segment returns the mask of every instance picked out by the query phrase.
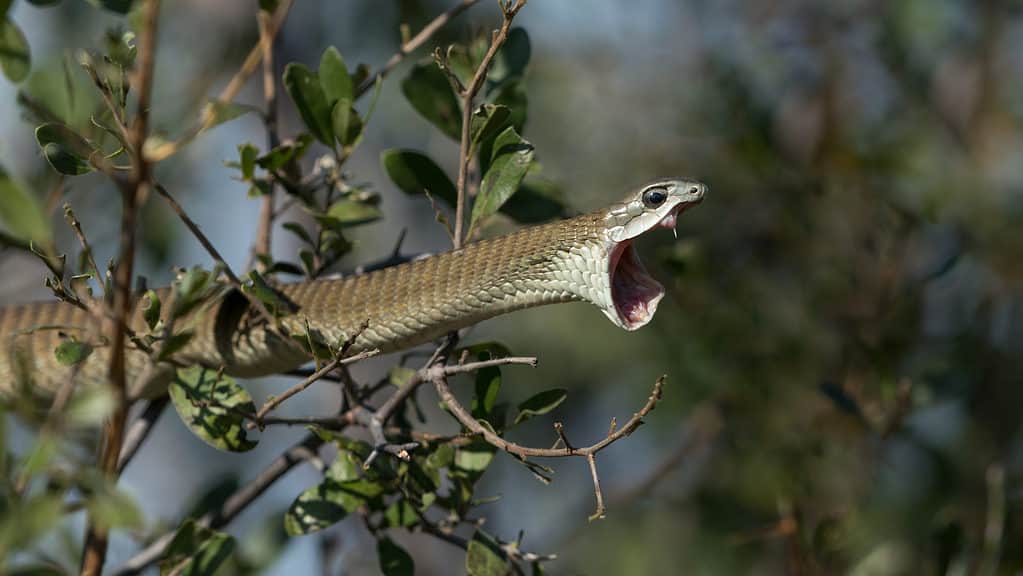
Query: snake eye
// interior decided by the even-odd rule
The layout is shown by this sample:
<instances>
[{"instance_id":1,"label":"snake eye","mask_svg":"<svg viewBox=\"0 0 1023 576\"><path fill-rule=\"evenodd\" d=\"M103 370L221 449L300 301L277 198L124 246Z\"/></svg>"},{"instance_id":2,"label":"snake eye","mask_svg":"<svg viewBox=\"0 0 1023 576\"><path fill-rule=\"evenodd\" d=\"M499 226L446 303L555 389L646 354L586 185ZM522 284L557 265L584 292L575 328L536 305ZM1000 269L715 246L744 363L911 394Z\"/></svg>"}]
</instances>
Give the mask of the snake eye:
<instances>
[{"instance_id":1,"label":"snake eye","mask_svg":"<svg viewBox=\"0 0 1023 576\"><path fill-rule=\"evenodd\" d=\"M667 191L663 188L656 187L646 190L643 194L642 199L645 206L649 208L655 208L661 205L667 199Z\"/></svg>"}]
</instances>

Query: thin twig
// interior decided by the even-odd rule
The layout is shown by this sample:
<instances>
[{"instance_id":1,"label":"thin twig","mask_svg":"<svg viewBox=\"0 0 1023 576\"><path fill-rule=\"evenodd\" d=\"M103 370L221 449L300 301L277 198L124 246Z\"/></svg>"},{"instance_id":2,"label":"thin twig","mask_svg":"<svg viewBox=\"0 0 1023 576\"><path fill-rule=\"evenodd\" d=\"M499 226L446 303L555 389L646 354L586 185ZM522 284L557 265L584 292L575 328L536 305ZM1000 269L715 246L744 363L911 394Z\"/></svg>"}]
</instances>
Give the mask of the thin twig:
<instances>
[{"instance_id":1,"label":"thin twig","mask_svg":"<svg viewBox=\"0 0 1023 576\"><path fill-rule=\"evenodd\" d=\"M381 69L364 80L356 90L355 95L359 97L369 90L379 79L384 77L405 59L407 55L413 52L421 46L441 28L464 11L480 0L461 0L458 4L438 16L419 31L416 35L400 46L398 51L389 59Z\"/></svg>"},{"instance_id":2,"label":"thin twig","mask_svg":"<svg viewBox=\"0 0 1023 576\"><path fill-rule=\"evenodd\" d=\"M199 525L213 529L218 529L229 523L277 481L298 464L308 460L310 454L316 454L326 441L314 434L309 434L273 461L258 475L228 498L218 509L206 513L196 521ZM156 540L115 570L114 574L120 575L137 574L159 560L172 540L177 531L171 530Z\"/></svg>"},{"instance_id":3,"label":"thin twig","mask_svg":"<svg viewBox=\"0 0 1023 576\"><path fill-rule=\"evenodd\" d=\"M254 425L259 425L260 421L271 411L285 401L304 390L330 372L342 366L347 365L372 357L378 353L379 349L372 349L344 358L335 358L314 373L308 378L290 388L281 394L268 399L255 415Z\"/></svg>"},{"instance_id":4,"label":"thin twig","mask_svg":"<svg viewBox=\"0 0 1023 576\"><path fill-rule=\"evenodd\" d=\"M96 282L99 286L105 301L107 294L107 287L106 283L94 258L93 252L89 243L70 205L71 204L64 203L64 210L65 219L72 229L78 240L89 265L91 268Z\"/></svg>"},{"instance_id":5,"label":"thin twig","mask_svg":"<svg viewBox=\"0 0 1023 576\"><path fill-rule=\"evenodd\" d=\"M155 189L158 194L167 201L169 205L218 265L222 268L230 283L271 326L276 326L276 320L262 302L243 289L241 281L211 242L192 219L188 215L181 206L162 185L156 184Z\"/></svg>"},{"instance_id":6,"label":"thin twig","mask_svg":"<svg viewBox=\"0 0 1023 576\"><path fill-rule=\"evenodd\" d=\"M148 122L152 91L159 6L159 0L149 0L145 3L139 46L140 62L137 79L137 111L130 133L129 145L135 156L130 181L119 181L122 194L122 211L119 258L115 276L112 321L106 322L106 330L111 336L111 350L108 373L115 394L116 406L106 424L99 468L112 480L117 478L119 460L128 410L128 391L125 358L126 323L132 308L131 288L136 238L135 233L138 203L149 181L150 167L142 152L148 132ZM86 534L80 572L87 576L100 576L105 562L109 535L108 529L100 525L92 513L87 516Z\"/></svg>"},{"instance_id":7,"label":"thin twig","mask_svg":"<svg viewBox=\"0 0 1023 576\"><path fill-rule=\"evenodd\" d=\"M462 247L466 196L469 169L472 160L471 141L471 124L474 99L482 87L487 75L488 69L497 51L505 42L513 20L518 11L526 4L526 0L515 0L513 5L507 6L501 2L503 21L499 30L494 31L490 45L483 59L475 72L471 81L462 94L463 102L458 178L457 183L457 195L453 245L456 250Z\"/></svg>"},{"instance_id":8,"label":"thin twig","mask_svg":"<svg viewBox=\"0 0 1023 576\"><path fill-rule=\"evenodd\" d=\"M130 426L125 436L118 462L118 471L122 472L132 460L153 429L157 421L169 403L169 397L165 395L148 402L143 412Z\"/></svg>"},{"instance_id":9,"label":"thin twig","mask_svg":"<svg viewBox=\"0 0 1023 576\"><path fill-rule=\"evenodd\" d=\"M280 145L277 130L277 112L276 79L273 54L274 36L271 32L272 24L271 14L261 8L257 13L260 40L259 45L262 56L264 104L264 124L266 129L268 146L271 150ZM266 194L263 198L256 238L252 252L254 257L271 254L274 205L276 185L271 180Z\"/></svg>"},{"instance_id":10,"label":"thin twig","mask_svg":"<svg viewBox=\"0 0 1023 576\"><path fill-rule=\"evenodd\" d=\"M605 518L605 509L602 492L600 486L599 476L597 471L595 454L589 452L586 457L590 470L596 498L596 511L587 518L591 521Z\"/></svg>"},{"instance_id":11,"label":"thin twig","mask_svg":"<svg viewBox=\"0 0 1023 576\"><path fill-rule=\"evenodd\" d=\"M222 104L232 102L263 59L262 45L258 43L249 52L239 69L216 98L216 102ZM152 162L157 162L165 159L175 154L184 146L190 142L197 136L212 126L216 116L213 108L208 106L204 108L197 125L188 133L177 140L169 142L149 151L147 159ZM268 31L268 35L271 39L276 36L290 11L292 0L283 0L275 12Z\"/></svg>"}]
</instances>

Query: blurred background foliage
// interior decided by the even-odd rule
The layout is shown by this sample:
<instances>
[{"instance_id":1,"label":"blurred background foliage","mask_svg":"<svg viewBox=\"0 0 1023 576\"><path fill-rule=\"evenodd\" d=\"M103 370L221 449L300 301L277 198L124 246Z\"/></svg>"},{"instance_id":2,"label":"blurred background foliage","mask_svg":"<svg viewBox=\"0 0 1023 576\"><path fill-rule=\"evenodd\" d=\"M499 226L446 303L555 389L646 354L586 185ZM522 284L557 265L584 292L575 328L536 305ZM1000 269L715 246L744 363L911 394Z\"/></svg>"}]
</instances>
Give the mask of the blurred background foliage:
<instances>
[{"instance_id":1,"label":"blurred background foliage","mask_svg":"<svg viewBox=\"0 0 1023 576\"><path fill-rule=\"evenodd\" d=\"M518 17L531 45L523 135L535 146L546 187L556 186L571 210L595 209L652 176L682 174L700 178L712 187L705 202L681 218L678 242L665 233L640 242L645 262L669 290L654 323L637 333L620 333L590 307L575 305L528 311L483 324L473 339L499 338L517 353L539 355L540 369L507 371L504 392L514 403L551 386L569 389L569 397L554 413L577 442L604 435L610 416L628 417L661 372L669 375L664 401L639 432L608 450L599 460L610 516L587 524L593 496L585 466L575 461L555 462L556 482L544 487L509 459L497 458L476 495L503 497L482 508L489 529L509 540L522 528L525 548L560 555L547 569L558 574L1013 574L1023 570L1023 382L1023 234L1016 228L1023 211L1023 4L1010 0L945 0L544 2L533 0ZM89 86L84 72L62 72L77 47L99 47L104 31L124 19L67 0L50 9L16 1L8 16L24 31L32 50L32 70L23 84L0 83L0 163L54 213L57 179L38 152L25 103L35 98L87 128L88 89L68 101L63 85ZM342 268L387 255L404 228L406 252L443 249L449 242L426 199L402 194L386 175L379 156L388 148L425 151L453 176L458 146L414 112L400 86L417 59L411 58L384 82L374 117L346 169L377 193L384 220L354 231ZM163 9L154 111L157 128L175 135L236 68L257 37L251 4L183 0ZM216 128L156 170L235 267L244 266L259 206L223 162L237 160L237 144L266 141L254 115ZM177 525L190 497L229 476L248 478L301 432L274 429L253 452L224 457L197 441L174 419L167 418L122 482L153 524ZM277 61L316 64L325 47L335 45L349 64L381 64L397 48L402 23L414 31L449 5L444 1L297 2L279 38ZM375 573L375 546L358 522L346 521L322 538L293 538L270 570ZM170 266L210 262L168 212L151 200L144 213L141 268L155 285L171 281ZM116 243L115 190L88 175L65 190L105 262ZM280 483L230 529L244 543L318 476L302 470ZM7 250L0 285L3 303L45 296L41 264ZM447 574L459 553L422 536L395 535L416 559L417 574ZM497 22L496 6L484 1L440 32L430 46L467 41ZM539 446L551 441L550 419L535 418L515 438ZM301 119L287 100L282 101L281 134L300 132ZM278 233L274 256L293 260L299 245ZM332 393L311 391L293 412L310 413ZM135 545L126 537L114 541L113 563L130 555ZM73 238L52 213L56 246L69 246ZM259 82L251 82L241 100L260 103ZM280 389L279 381L253 383L254 395ZM500 218L483 231L494 235L514 224ZM366 378L388 365L371 363L356 372Z\"/></svg>"}]
</instances>

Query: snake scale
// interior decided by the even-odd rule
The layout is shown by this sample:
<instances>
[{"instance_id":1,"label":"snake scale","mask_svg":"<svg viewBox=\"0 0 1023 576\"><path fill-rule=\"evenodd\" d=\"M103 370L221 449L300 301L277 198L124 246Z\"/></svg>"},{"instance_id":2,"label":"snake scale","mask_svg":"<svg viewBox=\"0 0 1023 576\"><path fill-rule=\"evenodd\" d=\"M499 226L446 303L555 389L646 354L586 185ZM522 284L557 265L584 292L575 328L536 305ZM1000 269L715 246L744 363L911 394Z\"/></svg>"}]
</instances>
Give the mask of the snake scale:
<instances>
[{"instance_id":1,"label":"snake scale","mask_svg":"<svg viewBox=\"0 0 1023 576\"><path fill-rule=\"evenodd\" d=\"M513 310L560 302L586 301L596 305L619 327L633 331L651 320L664 291L646 272L631 244L635 238L656 227L675 228L677 214L702 200L707 186L686 178L657 179L633 190L622 200L600 210L469 244L463 248L361 275L288 284L278 287L282 297L293 305L280 319L285 334L312 331L334 344L358 333L347 354L374 349L387 352L423 344L446 333ZM96 317L70 304L52 301L0 308L0 393L11 394L20 384L36 392L53 392L74 374L76 385L104 382L110 349L100 345L74 369L55 361L54 350L68 336L87 343L104 341ZM294 369L309 360L308 354L265 324L244 321L247 302L239 293L227 290L223 296L174 324L195 333L190 342L172 357L180 364L202 364L239 377L257 377ZM129 345L126 355L132 396L161 394L174 368L168 364L156 368L145 354ZM145 329L141 310L136 310L130 325L137 332Z\"/></svg>"}]
</instances>

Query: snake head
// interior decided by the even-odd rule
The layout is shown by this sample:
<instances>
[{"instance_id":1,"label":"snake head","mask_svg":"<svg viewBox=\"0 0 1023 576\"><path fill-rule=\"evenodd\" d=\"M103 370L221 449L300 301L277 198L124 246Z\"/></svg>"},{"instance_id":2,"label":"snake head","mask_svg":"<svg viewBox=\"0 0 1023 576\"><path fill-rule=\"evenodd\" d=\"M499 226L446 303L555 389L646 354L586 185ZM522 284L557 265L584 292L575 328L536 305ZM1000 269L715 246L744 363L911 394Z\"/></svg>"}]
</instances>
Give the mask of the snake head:
<instances>
[{"instance_id":1,"label":"snake head","mask_svg":"<svg viewBox=\"0 0 1023 576\"><path fill-rule=\"evenodd\" d=\"M705 184L686 178L667 178L650 182L634 190L620 202L609 207L604 219L608 252L608 269L611 305L602 307L605 314L618 326L627 330L636 330L651 320L664 293L664 287L648 274L632 244L636 238L655 228L667 228L675 230L678 214L703 200L708 188Z\"/></svg>"}]
</instances>

